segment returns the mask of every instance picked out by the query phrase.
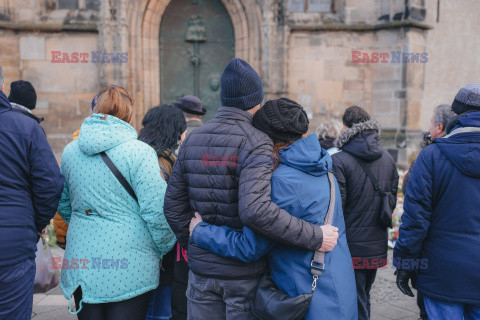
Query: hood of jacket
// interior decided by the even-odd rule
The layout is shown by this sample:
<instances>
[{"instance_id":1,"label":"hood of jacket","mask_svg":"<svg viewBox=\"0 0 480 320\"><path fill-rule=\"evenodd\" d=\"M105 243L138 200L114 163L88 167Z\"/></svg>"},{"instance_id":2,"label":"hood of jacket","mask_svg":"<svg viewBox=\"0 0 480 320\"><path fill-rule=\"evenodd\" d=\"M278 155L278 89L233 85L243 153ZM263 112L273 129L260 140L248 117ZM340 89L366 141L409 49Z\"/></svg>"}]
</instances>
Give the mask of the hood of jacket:
<instances>
[{"instance_id":1,"label":"hood of jacket","mask_svg":"<svg viewBox=\"0 0 480 320\"><path fill-rule=\"evenodd\" d=\"M1 91L0 92L0 113L2 113L8 111L12 109L9 101L6 95Z\"/></svg>"},{"instance_id":2,"label":"hood of jacket","mask_svg":"<svg viewBox=\"0 0 480 320\"><path fill-rule=\"evenodd\" d=\"M381 129L379 123L373 119L362 123L355 124L351 127L341 132L335 143L338 148L353 155L365 161L370 162L374 161L382 157L384 151L380 141L380 135Z\"/></svg>"},{"instance_id":3,"label":"hood of jacket","mask_svg":"<svg viewBox=\"0 0 480 320\"><path fill-rule=\"evenodd\" d=\"M279 153L282 164L289 166L306 173L315 176L320 176L325 174L332 169L332 161L331 157L326 150L322 149L318 140L315 134L312 134L307 137L298 140L289 146L279 151Z\"/></svg>"},{"instance_id":4,"label":"hood of jacket","mask_svg":"<svg viewBox=\"0 0 480 320\"><path fill-rule=\"evenodd\" d=\"M435 139L435 143L441 151L459 171L468 176L480 178L480 155L480 112L472 112L474 113L469 113L459 119L454 129L446 136L442 138Z\"/></svg>"},{"instance_id":5,"label":"hood of jacket","mask_svg":"<svg viewBox=\"0 0 480 320\"><path fill-rule=\"evenodd\" d=\"M82 152L88 155L94 155L111 149L119 145L128 141L137 139L137 132L131 125L111 115L106 116L102 114L94 114L85 120L81 127L78 139L79 147Z\"/></svg>"}]
</instances>

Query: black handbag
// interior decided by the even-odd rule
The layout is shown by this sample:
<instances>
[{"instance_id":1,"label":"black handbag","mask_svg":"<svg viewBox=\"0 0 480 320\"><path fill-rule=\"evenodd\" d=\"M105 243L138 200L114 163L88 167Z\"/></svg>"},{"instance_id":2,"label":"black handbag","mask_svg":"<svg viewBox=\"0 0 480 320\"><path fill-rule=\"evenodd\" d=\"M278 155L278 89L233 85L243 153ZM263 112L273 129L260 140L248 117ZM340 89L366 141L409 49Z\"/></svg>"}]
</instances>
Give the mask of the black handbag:
<instances>
[{"instance_id":1,"label":"black handbag","mask_svg":"<svg viewBox=\"0 0 480 320\"><path fill-rule=\"evenodd\" d=\"M366 174L370 180L374 187L375 191L379 193L382 197L382 208L380 213L379 218L381 224L385 229L392 228L393 221L392 220L392 216L393 210L391 206L390 199L393 196L389 192L385 192L380 186L378 180L374 176L368 167L366 163L359 159L355 158L357 162Z\"/></svg>"},{"instance_id":2,"label":"black handbag","mask_svg":"<svg viewBox=\"0 0 480 320\"><path fill-rule=\"evenodd\" d=\"M313 278L312 291L295 297L291 297L277 287L271 278L268 274L263 275L259 282L253 302L253 313L259 318L263 320L300 320L304 318L309 309L316 286L318 277L320 277L325 269L325 252L315 251L311 264L311 273ZM332 224L336 197L335 192L335 183L333 174L329 171L328 177L330 188L330 202L324 224Z\"/></svg>"}]
</instances>

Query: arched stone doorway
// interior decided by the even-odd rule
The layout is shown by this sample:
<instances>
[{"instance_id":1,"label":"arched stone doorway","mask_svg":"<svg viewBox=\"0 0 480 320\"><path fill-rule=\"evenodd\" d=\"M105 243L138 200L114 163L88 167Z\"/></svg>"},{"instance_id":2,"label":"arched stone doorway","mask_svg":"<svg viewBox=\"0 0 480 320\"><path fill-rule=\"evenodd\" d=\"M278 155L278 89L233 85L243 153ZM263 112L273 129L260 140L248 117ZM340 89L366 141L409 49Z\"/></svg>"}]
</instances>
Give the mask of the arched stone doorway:
<instances>
[{"instance_id":1,"label":"arched stone doorway","mask_svg":"<svg viewBox=\"0 0 480 320\"><path fill-rule=\"evenodd\" d=\"M180 97L189 94L197 96L202 100L204 106L207 110L206 119L211 118L220 105L220 76L224 66L234 57L235 40L233 26L229 14L220 0L175 0L170 2L162 18L160 30L160 78L161 102L169 104L176 101Z\"/></svg>"},{"instance_id":2,"label":"arched stone doorway","mask_svg":"<svg viewBox=\"0 0 480 320\"><path fill-rule=\"evenodd\" d=\"M135 117L135 123L138 127L147 109L161 102L161 79L160 50L159 41L163 16L170 2L178 0L138 0L127 2L126 18L128 22L128 46L129 56L128 85L129 89L135 96L137 107ZM235 56L245 59L261 73L261 31L262 15L259 7L254 5L245 5L244 0L221 0L230 17L233 26L235 42Z\"/></svg>"}]
</instances>

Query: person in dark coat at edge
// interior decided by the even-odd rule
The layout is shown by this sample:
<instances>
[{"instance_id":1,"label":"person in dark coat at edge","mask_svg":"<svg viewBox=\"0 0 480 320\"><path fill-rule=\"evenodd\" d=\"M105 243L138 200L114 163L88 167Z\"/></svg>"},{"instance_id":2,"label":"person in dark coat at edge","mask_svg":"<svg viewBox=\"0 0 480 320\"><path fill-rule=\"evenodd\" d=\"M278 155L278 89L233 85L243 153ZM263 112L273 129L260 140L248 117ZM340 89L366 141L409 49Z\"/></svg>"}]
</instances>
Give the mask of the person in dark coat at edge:
<instances>
[{"instance_id":1,"label":"person in dark coat at edge","mask_svg":"<svg viewBox=\"0 0 480 320\"><path fill-rule=\"evenodd\" d=\"M428 134L432 142L436 140L435 139L443 137L445 134L445 130L448 124L455 115L451 109L451 105L446 104L442 104L437 106L431 119L431 123ZM424 320L428 319L427 313L425 307L423 299L423 295L419 292L417 292L417 304L420 310L420 320ZM413 161L408 171L403 180L402 189L403 194L405 195L408 184L409 178L414 165L416 161Z\"/></svg>"},{"instance_id":2,"label":"person in dark coat at edge","mask_svg":"<svg viewBox=\"0 0 480 320\"><path fill-rule=\"evenodd\" d=\"M12 111L19 112L35 120L39 124L44 121L44 118L39 118L35 116L32 112L36 107L37 96L34 88L32 84L27 81L19 80L11 83L10 88L10 93L8 98L12 107Z\"/></svg>"},{"instance_id":3,"label":"person in dark coat at edge","mask_svg":"<svg viewBox=\"0 0 480 320\"><path fill-rule=\"evenodd\" d=\"M63 189L64 179L44 133L36 121L17 112L13 112L12 108L4 92L4 75L0 66L0 195L0 320L7 320L13 319L20 320L31 319L34 283L36 269L35 262L36 245L39 239L38 234L47 226L54 215Z\"/></svg>"},{"instance_id":4,"label":"person in dark coat at edge","mask_svg":"<svg viewBox=\"0 0 480 320\"><path fill-rule=\"evenodd\" d=\"M389 195L391 208L395 208L399 178L394 160L389 153L384 150L380 141L380 126L364 109L357 106L352 106L346 110L342 118L345 129L336 141L336 146L342 151L333 155L333 172L338 182L341 191L348 245L351 253L357 289L358 320L370 319L370 291L376 277L377 269L387 264L388 239L387 228L381 222L379 218L382 210L382 195L376 191L371 181L358 162L363 161L370 170L382 189Z\"/></svg>"},{"instance_id":5,"label":"person in dark coat at edge","mask_svg":"<svg viewBox=\"0 0 480 320\"><path fill-rule=\"evenodd\" d=\"M191 133L203 124L202 120L207 111L204 107L203 109L202 101L198 97L191 95L187 95L177 100L173 105L175 107L182 111L185 117L187 124L187 134Z\"/></svg>"},{"instance_id":6,"label":"person in dark coat at edge","mask_svg":"<svg viewBox=\"0 0 480 320\"><path fill-rule=\"evenodd\" d=\"M186 136L187 125L183 113L176 108L166 105L161 105L150 109L146 114L142 121L143 127L139 134L138 140L142 141L154 148L157 154L162 178L168 183L176 158L174 152L184 140ZM178 267L175 271L177 253L177 245L161 259L160 280L159 287L153 292L147 314L146 320L165 320L182 318L186 317L186 299L185 294L188 276L188 268L184 273L179 273Z\"/></svg>"},{"instance_id":7,"label":"person in dark coat at edge","mask_svg":"<svg viewBox=\"0 0 480 320\"><path fill-rule=\"evenodd\" d=\"M221 257L193 244L189 245L189 224L197 211L205 222L220 226L224 225L239 230L244 226L275 240L312 251L322 248L323 234L331 229L308 223L292 216L272 202L270 197L271 187L270 183L273 170L273 144L271 139L264 133L254 128L252 124L253 116L259 109L264 96L261 79L255 70L246 62L235 57L227 65L221 77L221 95L222 106L211 120L188 135L181 147L168 185L164 207L165 215L181 246L188 249L188 262L190 269L187 292L188 306L188 319L252 319L251 299L260 277L268 269L265 258L249 263Z\"/></svg>"},{"instance_id":8,"label":"person in dark coat at edge","mask_svg":"<svg viewBox=\"0 0 480 320\"><path fill-rule=\"evenodd\" d=\"M188 284L188 273L189 273L187 252L177 241L176 250L176 257L174 263L174 268L172 290L172 306L173 320L183 320L187 319L187 307L186 292ZM207 111L203 106L202 102L197 96L188 95L177 100L177 102L172 105L182 111L187 124L187 135L191 133L203 124L202 120ZM178 155L178 148L176 152Z\"/></svg>"},{"instance_id":9,"label":"person in dark coat at edge","mask_svg":"<svg viewBox=\"0 0 480 320\"><path fill-rule=\"evenodd\" d=\"M422 294L429 319L441 320L480 319L480 256L478 252L480 245L480 161L480 84L476 83L463 87L457 94L452 105L452 110L456 115L446 127L446 137L438 138L421 152L414 166L407 186L402 223L394 250L394 264L397 268L397 285L404 294L413 296L408 282Z\"/></svg>"}]
</instances>

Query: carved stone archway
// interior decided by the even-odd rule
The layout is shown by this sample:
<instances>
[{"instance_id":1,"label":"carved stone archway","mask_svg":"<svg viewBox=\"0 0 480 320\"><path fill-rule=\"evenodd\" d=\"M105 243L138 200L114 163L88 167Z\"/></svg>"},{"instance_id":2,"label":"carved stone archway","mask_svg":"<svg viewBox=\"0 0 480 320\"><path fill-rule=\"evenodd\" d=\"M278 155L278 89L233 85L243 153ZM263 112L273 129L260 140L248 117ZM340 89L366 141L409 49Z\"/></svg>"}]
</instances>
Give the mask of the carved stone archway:
<instances>
[{"instance_id":1,"label":"carved stone archway","mask_svg":"<svg viewBox=\"0 0 480 320\"><path fill-rule=\"evenodd\" d=\"M129 26L128 42L129 46L128 88L135 96L137 107L134 120L137 128L146 110L160 102L160 53L159 43L160 29L162 17L169 3L176 0L138 0L126 2L126 20ZM230 16L234 28L235 42L235 56L245 59L257 70L261 73L261 11L252 0L221 0Z\"/></svg>"}]
</instances>

